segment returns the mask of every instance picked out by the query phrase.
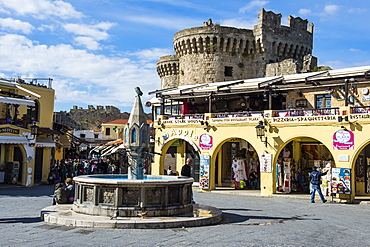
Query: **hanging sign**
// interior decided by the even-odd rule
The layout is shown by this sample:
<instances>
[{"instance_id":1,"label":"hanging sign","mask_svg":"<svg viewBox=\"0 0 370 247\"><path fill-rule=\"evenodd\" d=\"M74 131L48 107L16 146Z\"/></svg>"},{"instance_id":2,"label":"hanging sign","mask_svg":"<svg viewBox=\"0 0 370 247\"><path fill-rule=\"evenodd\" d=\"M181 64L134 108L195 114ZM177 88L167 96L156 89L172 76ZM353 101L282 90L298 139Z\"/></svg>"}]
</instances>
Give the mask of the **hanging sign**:
<instances>
[{"instance_id":1,"label":"hanging sign","mask_svg":"<svg viewBox=\"0 0 370 247\"><path fill-rule=\"evenodd\" d=\"M207 134L202 134L199 139L199 144L201 149L203 150L207 150L212 149L213 145L213 137L211 135Z\"/></svg>"},{"instance_id":2,"label":"hanging sign","mask_svg":"<svg viewBox=\"0 0 370 247\"><path fill-rule=\"evenodd\" d=\"M260 162L260 172L271 172L272 162L272 154L264 153L261 155Z\"/></svg>"},{"instance_id":3,"label":"hanging sign","mask_svg":"<svg viewBox=\"0 0 370 247\"><path fill-rule=\"evenodd\" d=\"M335 132L333 136L333 149L336 150L353 150L354 148L354 136L353 132L348 130L343 129Z\"/></svg>"},{"instance_id":4,"label":"hanging sign","mask_svg":"<svg viewBox=\"0 0 370 247\"><path fill-rule=\"evenodd\" d=\"M351 194L351 169L345 168L332 168L332 174L331 189L331 193L347 194Z\"/></svg>"},{"instance_id":5,"label":"hanging sign","mask_svg":"<svg viewBox=\"0 0 370 247\"><path fill-rule=\"evenodd\" d=\"M203 189L209 189L209 180L210 162L210 155L200 155L200 178L199 187Z\"/></svg>"}]
</instances>

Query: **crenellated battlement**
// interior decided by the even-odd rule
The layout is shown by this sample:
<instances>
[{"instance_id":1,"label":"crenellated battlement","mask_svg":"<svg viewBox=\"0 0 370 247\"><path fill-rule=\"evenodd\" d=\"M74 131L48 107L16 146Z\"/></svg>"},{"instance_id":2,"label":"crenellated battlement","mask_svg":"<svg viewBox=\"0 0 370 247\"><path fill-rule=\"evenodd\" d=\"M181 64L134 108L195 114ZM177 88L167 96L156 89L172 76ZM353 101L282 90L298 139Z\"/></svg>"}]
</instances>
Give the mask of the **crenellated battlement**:
<instances>
[{"instance_id":1,"label":"crenellated battlement","mask_svg":"<svg viewBox=\"0 0 370 247\"><path fill-rule=\"evenodd\" d=\"M177 86L179 79L178 81L179 69L179 60L177 56L178 55L167 55L169 56L164 56L160 58L160 60L156 62L157 71L158 75L162 78L162 88L165 88Z\"/></svg>"},{"instance_id":2,"label":"crenellated battlement","mask_svg":"<svg viewBox=\"0 0 370 247\"><path fill-rule=\"evenodd\" d=\"M157 71L162 81L162 86L186 85L191 84L210 83L218 81L245 79L266 76L266 70L267 64L276 63L289 59L302 63L306 55L312 54L313 40L313 24L298 17L288 16L288 26L281 25L281 14L276 14L271 11L265 11L262 7L258 16L259 20L258 24L252 29L246 29L223 26L213 23L210 18L207 22L203 22L203 26L182 30L175 34L173 42L176 55L161 57L157 64Z\"/></svg>"}]
</instances>

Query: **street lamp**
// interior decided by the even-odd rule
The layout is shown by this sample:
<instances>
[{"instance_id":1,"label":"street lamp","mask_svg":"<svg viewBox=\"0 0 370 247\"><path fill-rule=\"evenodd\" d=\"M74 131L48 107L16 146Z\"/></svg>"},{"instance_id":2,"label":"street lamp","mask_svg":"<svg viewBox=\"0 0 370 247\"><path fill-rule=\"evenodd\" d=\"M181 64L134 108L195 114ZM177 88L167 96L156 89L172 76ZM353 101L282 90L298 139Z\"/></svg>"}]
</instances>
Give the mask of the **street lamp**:
<instances>
[{"instance_id":1,"label":"street lamp","mask_svg":"<svg viewBox=\"0 0 370 247\"><path fill-rule=\"evenodd\" d=\"M32 137L33 135L33 139L35 139L35 138L38 134L38 126L35 124L34 124L30 126Z\"/></svg>"},{"instance_id":2,"label":"street lamp","mask_svg":"<svg viewBox=\"0 0 370 247\"><path fill-rule=\"evenodd\" d=\"M259 124L255 127L256 129L257 138L258 136L263 143L264 141L266 148L267 146L267 137L265 135L265 126L263 121L259 121Z\"/></svg>"}]
</instances>

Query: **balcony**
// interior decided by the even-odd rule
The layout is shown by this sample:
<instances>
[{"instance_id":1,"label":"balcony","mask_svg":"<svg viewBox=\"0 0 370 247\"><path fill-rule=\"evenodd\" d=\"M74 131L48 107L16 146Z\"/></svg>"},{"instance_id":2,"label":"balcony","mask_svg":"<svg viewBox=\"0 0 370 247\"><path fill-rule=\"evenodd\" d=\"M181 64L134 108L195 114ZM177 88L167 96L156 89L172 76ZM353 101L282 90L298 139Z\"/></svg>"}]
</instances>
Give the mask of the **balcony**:
<instances>
[{"instance_id":1,"label":"balcony","mask_svg":"<svg viewBox=\"0 0 370 247\"><path fill-rule=\"evenodd\" d=\"M35 121L27 120L16 120L15 122L11 119L7 118L5 119L0 119L0 125L7 124L13 125L23 128L27 129L27 127L28 125L33 123Z\"/></svg>"},{"instance_id":2,"label":"balcony","mask_svg":"<svg viewBox=\"0 0 370 247\"><path fill-rule=\"evenodd\" d=\"M160 118L158 123L161 124L172 125L197 124L204 120L208 120L211 123L220 124L225 123L255 123L259 121L263 118L270 119L271 123L288 122L296 123L299 122L338 122L338 118L340 115L340 107L334 107L332 108L304 109L277 110L255 111L226 112L218 113L191 114L183 115L165 115ZM365 109L357 107L351 111L359 112L370 111L370 107L365 107Z\"/></svg>"}]
</instances>

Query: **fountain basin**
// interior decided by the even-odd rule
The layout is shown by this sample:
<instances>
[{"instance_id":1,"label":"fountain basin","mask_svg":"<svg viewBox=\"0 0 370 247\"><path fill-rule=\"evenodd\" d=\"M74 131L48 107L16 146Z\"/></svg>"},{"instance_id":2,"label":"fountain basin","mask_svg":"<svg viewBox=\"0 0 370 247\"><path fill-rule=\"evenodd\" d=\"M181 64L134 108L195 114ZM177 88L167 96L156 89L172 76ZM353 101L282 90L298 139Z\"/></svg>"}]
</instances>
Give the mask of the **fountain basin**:
<instances>
[{"instance_id":1,"label":"fountain basin","mask_svg":"<svg viewBox=\"0 0 370 247\"><path fill-rule=\"evenodd\" d=\"M75 200L73 206L73 211L80 213L92 215L107 216L131 217L144 215L147 216L168 216L188 214L192 214L193 210L192 199L192 188L193 178L173 176L165 176L147 175L141 180L135 180L127 179L127 175L85 175L74 177L75 185Z\"/></svg>"}]
</instances>

